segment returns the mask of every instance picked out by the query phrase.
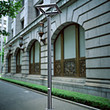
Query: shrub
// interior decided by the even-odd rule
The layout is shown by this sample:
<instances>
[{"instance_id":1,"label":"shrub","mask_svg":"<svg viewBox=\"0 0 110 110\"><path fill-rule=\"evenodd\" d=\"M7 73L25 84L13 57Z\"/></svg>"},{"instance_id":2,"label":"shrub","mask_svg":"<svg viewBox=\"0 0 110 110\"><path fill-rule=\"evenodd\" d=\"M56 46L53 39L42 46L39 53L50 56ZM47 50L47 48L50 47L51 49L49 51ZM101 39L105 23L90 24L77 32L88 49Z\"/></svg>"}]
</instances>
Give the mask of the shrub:
<instances>
[{"instance_id":1,"label":"shrub","mask_svg":"<svg viewBox=\"0 0 110 110\"><path fill-rule=\"evenodd\" d=\"M52 88L52 94L59 97L69 100L73 101L87 105L98 108L104 110L110 110L110 100L102 97L94 96L86 94L84 94L76 92L69 91L65 90L58 89L56 88ZM41 91L42 92L47 93L47 88L46 86L34 84L27 82L16 80L4 78L0 78L2 80L3 80L17 84L27 87L31 88L35 90Z\"/></svg>"}]
</instances>

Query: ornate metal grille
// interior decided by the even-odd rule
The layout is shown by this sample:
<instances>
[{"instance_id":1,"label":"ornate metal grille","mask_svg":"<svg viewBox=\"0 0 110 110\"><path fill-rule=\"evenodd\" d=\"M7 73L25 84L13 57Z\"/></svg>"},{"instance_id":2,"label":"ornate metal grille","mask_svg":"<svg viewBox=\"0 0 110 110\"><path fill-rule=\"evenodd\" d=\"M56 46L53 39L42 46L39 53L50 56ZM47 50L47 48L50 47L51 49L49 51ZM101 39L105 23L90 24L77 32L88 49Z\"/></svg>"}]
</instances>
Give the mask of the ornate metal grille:
<instances>
[{"instance_id":1,"label":"ornate metal grille","mask_svg":"<svg viewBox=\"0 0 110 110\"><path fill-rule=\"evenodd\" d=\"M79 63L80 67L79 65L80 73L80 75L79 73L80 77L85 77L86 75L86 65L85 58L80 58Z\"/></svg>"},{"instance_id":2,"label":"ornate metal grille","mask_svg":"<svg viewBox=\"0 0 110 110\"><path fill-rule=\"evenodd\" d=\"M32 75L34 72L34 64L30 64L30 71Z\"/></svg>"},{"instance_id":3,"label":"ornate metal grille","mask_svg":"<svg viewBox=\"0 0 110 110\"><path fill-rule=\"evenodd\" d=\"M21 65L17 65L16 67L16 71L17 73L21 73Z\"/></svg>"},{"instance_id":4,"label":"ornate metal grille","mask_svg":"<svg viewBox=\"0 0 110 110\"><path fill-rule=\"evenodd\" d=\"M30 66L31 74L40 74L40 67L39 63L34 63L36 64L31 64Z\"/></svg>"},{"instance_id":5,"label":"ornate metal grille","mask_svg":"<svg viewBox=\"0 0 110 110\"><path fill-rule=\"evenodd\" d=\"M55 76L61 76L61 61L55 61Z\"/></svg>"},{"instance_id":6,"label":"ornate metal grille","mask_svg":"<svg viewBox=\"0 0 110 110\"><path fill-rule=\"evenodd\" d=\"M40 74L40 67L39 63L35 63L34 68L35 74Z\"/></svg>"},{"instance_id":7,"label":"ornate metal grille","mask_svg":"<svg viewBox=\"0 0 110 110\"><path fill-rule=\"evenodd\" d=\"M75 59L68 59L64 60L64 76L76 76L76 63Z\"/></svg>"}]
</instances>

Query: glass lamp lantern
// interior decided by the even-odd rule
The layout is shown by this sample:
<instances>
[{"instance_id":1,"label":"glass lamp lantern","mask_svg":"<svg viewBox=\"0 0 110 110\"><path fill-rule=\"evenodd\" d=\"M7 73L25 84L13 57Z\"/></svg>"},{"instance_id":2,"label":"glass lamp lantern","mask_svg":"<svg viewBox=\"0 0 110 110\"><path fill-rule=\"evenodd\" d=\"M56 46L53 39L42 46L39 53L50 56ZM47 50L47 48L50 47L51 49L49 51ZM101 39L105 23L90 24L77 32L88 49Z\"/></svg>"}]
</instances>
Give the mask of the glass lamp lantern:
<instances>
[{"instance_id":1,"label":"glass lamp lantern","mask_svg":"<svg viewBox=\"0 0 110 110\"><path fill-rule=\"evenodd\" d=\"M40 24L38 28L38 31L39 35L41 38L41 40L44 33L44 26L43 22L38 23Z\"/></svg>"},{"instance_id":2,"label":"glass lamp lantern","mask_svg":"<svg viewBox=\"0 0 110 110\"><path fill-rule=\"evenodd\" d=\"M24 37L20 36L19 41L19 46L22 47L23 43L23 38Z\"/></svg>"},{"instance_id":3,"label":"glass lamp lantern","mask_svg":"<svg viewBox=\"0 0 110 110\"><path fill-rule=\"evenodd\" d=\"M11 51L11 49L12 45L10 43L8 48L9 54Z\"/></svg>"}]
</instances>

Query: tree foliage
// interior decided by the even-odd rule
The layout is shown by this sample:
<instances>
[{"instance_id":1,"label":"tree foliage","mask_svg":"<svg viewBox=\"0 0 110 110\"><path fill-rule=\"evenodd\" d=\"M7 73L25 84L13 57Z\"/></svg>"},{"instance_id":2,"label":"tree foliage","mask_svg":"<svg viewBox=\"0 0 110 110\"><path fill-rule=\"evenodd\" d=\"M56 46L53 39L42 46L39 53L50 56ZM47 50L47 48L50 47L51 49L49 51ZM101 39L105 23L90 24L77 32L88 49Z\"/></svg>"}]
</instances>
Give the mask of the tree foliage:
<instances>
[{"instance_id":1,"label":"tree foliage","mask_svg":"<svg viewBox=\"0 0 110 110\"><path fill-rule=\"evenodd\" d=\"M19 12L22 5L21 4L22 0L15 0L17 1L13 0L3 1L5 0L1 1L0 2L0 18L3 16L8 16L12 18L15 18L17 13ZM10 33L8 33L4 30L0 30L0 34L4 35L8 35Z\"/></svg>"},{"instance_id":2,"label":"tree foliage","mask_svg":"<svg viewBox=\"0 0 110 110\"><path fill-rule=\"evenodd\" d=\"M18 11L20 10L21 6L21 1L23 0L19 0L15 2L14 0L9 0L7 1L0 1L0 17L1 19L2 15L4 16L8 16L14 18L15 18Z\"/></svg>"},{"instance_id":3,"label":"tree foliage","mask_svg":"<svg viewBox=\"0 0 110 110\"><path fill-rule=\"evenodd\" d=\"M17 16L15 15L19 13L18 12L21 10L19 9L23 6L21 4L22 0L10 0L6 1L2 0L4 1L0 1L0 18L2 18L2 16L8 16L12 18L15 18ZM6 30L0 30L0 35L7 36L9 35L8 31L7 33ZM4 49L2 46L2 52L0 52L0 56L2 56L2 63L4 60ZM6 38L4 38L4 41L6 41Z\"/></svg>"}]
</instances>

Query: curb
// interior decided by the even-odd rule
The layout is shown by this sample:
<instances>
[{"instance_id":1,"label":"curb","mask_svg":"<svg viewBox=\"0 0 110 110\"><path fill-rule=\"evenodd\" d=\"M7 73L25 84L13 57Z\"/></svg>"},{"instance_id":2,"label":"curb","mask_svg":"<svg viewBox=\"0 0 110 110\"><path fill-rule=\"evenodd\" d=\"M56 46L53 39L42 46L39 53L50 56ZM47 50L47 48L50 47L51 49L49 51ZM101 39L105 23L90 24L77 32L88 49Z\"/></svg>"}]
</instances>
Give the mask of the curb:
<instances>
[{"instance_id":1,"label":"curb","mask_svg":"<svg viewBox=\"0 0 110 110\"><path fill-rule=\"evenodd\" d=\"M56 96L53 96L52 94L52 98L63 101L67 103L75 104L76 105L86 108L93 110L100 110L100 109L86 105L79 103L68 100L61 98L60 98ZM30 90L39 94L47 96L47 94L33 89L31 88L20 85L10 82L9 82L2 80L1 81L7 82L5 83L10 83L19 87L26 88L24 89Z\"/></svg>"}]
</instances>

